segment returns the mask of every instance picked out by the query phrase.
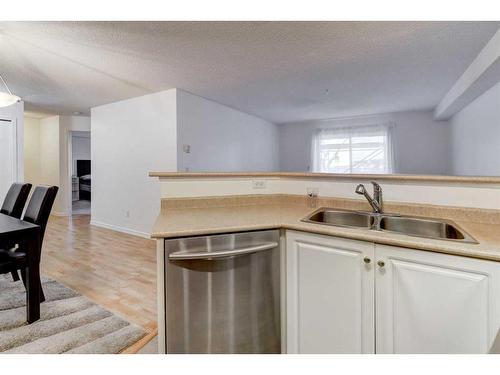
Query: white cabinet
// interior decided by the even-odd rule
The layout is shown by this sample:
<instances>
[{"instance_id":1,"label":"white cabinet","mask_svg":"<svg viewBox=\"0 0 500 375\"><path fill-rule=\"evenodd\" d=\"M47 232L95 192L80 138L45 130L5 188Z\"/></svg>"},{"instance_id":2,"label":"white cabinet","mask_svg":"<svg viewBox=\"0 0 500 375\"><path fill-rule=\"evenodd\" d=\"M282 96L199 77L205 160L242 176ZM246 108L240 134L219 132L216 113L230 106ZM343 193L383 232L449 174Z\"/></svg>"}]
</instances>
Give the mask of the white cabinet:
<instances>
[{"instance_id":1,"label":"white cabinet","mask_svg":"<svg viewBox=\"0 0 500 375\"><path fill-rule=\"evenodd\" d=\"M292 231L287 231L286 266L286 322L287 353L500 353L500 263L496 262L389 246L377 245L366 242Z\"/></svg>"},{"instance_id":2,"label":"white cabinet","mask_svg":"<svg viewBox=\"0 0 500 375\"><path fill-rule=\"evenodd\" d=\"M291 231L287 231L286 267L287 273L287 353L374 353L374 289L373 285L374 261L374 246L370 243Z\"/></svg>"},{"instance_id":3,"label":"white cabinet","mask_svg":"<svg viewBox=\"0 0 500 375\"><path fill-rule=\"evenodd\" d=\"M378 353L489 353L496 342L500 324L500 263L395 247L376 245L376 259L382 266L376 265L376 345Z\"/></svg>"}]
</instances>

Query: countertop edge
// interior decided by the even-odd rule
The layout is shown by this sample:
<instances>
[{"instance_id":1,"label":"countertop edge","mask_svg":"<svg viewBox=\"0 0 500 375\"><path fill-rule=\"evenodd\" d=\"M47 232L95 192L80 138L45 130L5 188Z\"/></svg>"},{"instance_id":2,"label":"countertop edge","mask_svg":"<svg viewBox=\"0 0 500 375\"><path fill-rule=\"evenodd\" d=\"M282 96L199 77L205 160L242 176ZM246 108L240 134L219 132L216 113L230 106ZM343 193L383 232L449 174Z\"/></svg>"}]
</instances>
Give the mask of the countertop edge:
<instances>
[{"instance_id":1,"label":"countertop edge","mask_svg":"<svg viewBox=\"0 0 500 375\"><path fill-rule=\"evenodd\" d=\"M473 253L458 249L446 248L441 240L440 243L443 247L439 247L431 243L414 242L399 237L406 236L385 232L385 236L391 237L380 237L368 230L360 232L351 232L358 229L352 229L337 227L333 228L329 226L308 227L312 224L288 224L272 225L268 224L260 225L251 225L243 226L196 230L176 231L175 233L161 232L155 232L150 237L156 240L165 240L178 238L240 232L258 230L279 229L292 230L329 236L364 241L382 245L395 246L418 250L485 260L491 261L500 262L500 255L484 253Z\"/></svg>"},{"instance_id":2,"label":"countertop edge","mask_svg":"<svg viewBox=\"0 0 500 375\"><path fill-rule=\"evenodd\" d=\"M239 178L249 177L290 178L327 179L370 179L390 181L400 181L439 182L493 184L500 184L500 177L490 176L453 176L431 175L388 174L347 174L292 172L163 172L153 171L149 173L149 177L176 179L197 178L201 179L208 178L230 178L234 177Z\"/></svg>"}]
</instances>

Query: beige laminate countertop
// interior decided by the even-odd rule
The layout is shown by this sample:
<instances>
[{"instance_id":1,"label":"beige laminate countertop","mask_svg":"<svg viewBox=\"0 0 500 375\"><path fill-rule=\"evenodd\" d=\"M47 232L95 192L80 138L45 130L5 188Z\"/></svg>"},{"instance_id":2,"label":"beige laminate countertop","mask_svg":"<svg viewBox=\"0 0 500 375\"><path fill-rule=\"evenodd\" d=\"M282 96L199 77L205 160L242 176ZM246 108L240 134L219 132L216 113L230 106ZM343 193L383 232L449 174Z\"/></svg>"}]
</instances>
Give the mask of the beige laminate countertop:
<instances>
[{"instance_id":1,"label":"beige laminate countertop","mask_svg":"<svg viewBox=\"0 0 500 375\"><path fill-rule=\"evenodd\" d=\"M348 180L357 179L369 180L390 181L437 182L466 183L473 183L500 184L500 177L492 176L455 176L433 175L390 174L350 174L328 173L296 172L169 172L151 171L148 176L169 179L179 179L192 178L199 179L222 178L247 178L251 177L262 178L278 178L333 179L344 179Z\"/></svg>"},{"instance_id":2,"label":"beige laminate countertop","mask_svg":"<svg viewBox=\"0 0 500 375\"><path fill-rule=\"evenodd\" d=\"M490 260L500 261L500 224L496 223L491 224L451 219L477 240L480 244L461 243L456 241L438 240L429 239L367 229L349 228L307 223L301 221L305 216L317 209L298 204L294 205L274 203L275 204L258 204L242 206L195 207L175 208L164 208L158 217L152 232L152 238L170 238L267 229L276 229L281 228L354 239L376 243L450 254Z\"/></svg>"}]
</instances>

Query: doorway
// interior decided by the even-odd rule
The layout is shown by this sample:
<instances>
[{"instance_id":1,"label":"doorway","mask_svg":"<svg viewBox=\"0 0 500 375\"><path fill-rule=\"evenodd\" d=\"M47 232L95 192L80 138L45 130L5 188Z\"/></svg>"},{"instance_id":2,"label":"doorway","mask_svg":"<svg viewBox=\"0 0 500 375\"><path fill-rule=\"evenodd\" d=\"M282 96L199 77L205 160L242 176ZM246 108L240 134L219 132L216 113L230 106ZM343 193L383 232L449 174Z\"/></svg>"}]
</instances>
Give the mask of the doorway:
<instances>
[{"instance_id":1,"label":"doorway","mask_svg":"<svg viewBox=\"0 0 500 375\"><path fill-rule=\"evenodd\" d=\"M91 211L91 140L89 131L70 131L71 153L71 185L72 207L72 215L90 215Z\"/></svg>"},{"instance_id":2,"label":"doorway","mask_svg":"<svg viewBox=\"0 0 500 375\"><path fill-rule=\"evenodd\" d=\"M17 154L16 127L12 120L0 118L0 202L2 202L11 184L17 180Z\"/></svg>"}]
</instances>

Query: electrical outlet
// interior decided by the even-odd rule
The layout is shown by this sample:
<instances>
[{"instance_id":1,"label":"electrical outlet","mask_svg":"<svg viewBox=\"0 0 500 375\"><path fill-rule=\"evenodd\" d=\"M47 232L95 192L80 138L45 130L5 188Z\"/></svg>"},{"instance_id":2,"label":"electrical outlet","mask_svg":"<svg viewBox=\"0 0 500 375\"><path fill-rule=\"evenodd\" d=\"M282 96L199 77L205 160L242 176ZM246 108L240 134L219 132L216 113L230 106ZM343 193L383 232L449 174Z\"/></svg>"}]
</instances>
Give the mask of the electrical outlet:
<instances>
[{"instance_id":1,"label":"electrical outlet","mask_svg":"<svg viewBox=\"0 0 500 375\"><path fill-rule=\"evenodd\" d=\"M266 187L266 181L264 180L253 180L252 183L252 188L255 189L265 189Z\"/></svg>"},{"instance_id":2,"label":"electrical outlet","mask_svg":"<svg viewBox=\"0 0 500 375\"><path fill-rule=\"evenodd\" d=\"M130 211L128 210L126 211L125 212L125 216L126 218L130 218Z\"/></svg>"},{"instance_id":3,"label":"electrical outlet","mask_svg":"<svg viewBox=\"0 0 500 375\"><path fill-rule=\"evenodd\" d=\"M183 147L183 152L189 154L191 150L191 146L188 144L184 144Z\"/></svg>"}]
</instances>

